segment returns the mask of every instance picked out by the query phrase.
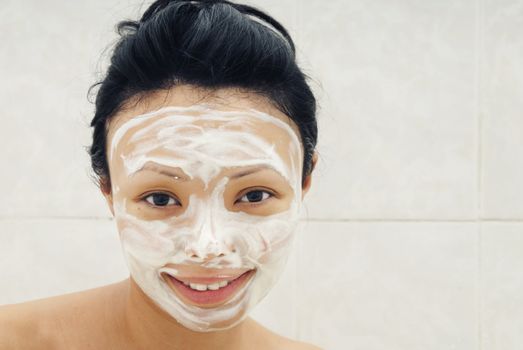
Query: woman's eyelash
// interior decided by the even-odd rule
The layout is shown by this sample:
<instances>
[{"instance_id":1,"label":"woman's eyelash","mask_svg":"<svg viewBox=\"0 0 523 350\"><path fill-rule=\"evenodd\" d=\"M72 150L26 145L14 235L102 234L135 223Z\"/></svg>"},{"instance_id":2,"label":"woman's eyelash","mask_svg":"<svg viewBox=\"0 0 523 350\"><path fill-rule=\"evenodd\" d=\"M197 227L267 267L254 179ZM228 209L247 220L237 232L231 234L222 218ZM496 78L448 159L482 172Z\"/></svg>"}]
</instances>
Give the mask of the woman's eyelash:
<instances>
[{"instance_id":1,"label":"woman's eyelash","mask_svg":"<svg viewBox=\"0 0 523 350\"><path fill-rule=\"evenodd\" d=\"M143 201L144 200L152 206L155 207L165 207L175 205L180 205L180 202L173 196L169 194L161 192L153 192L155 193L150 193L142 197Z\"/></svg>"},{"instance_id":2,"label":"woman's eyelash","mask_svg":"<svg viewBox=\"0 0 523 350\"><path fill-rule=\"evenodd\" d=\"M247 192L238 199L238 202L245 203L251 203L255 204L260 203L274 196L274 194L269 191L260 189L255 189L248 192ZM242 199L247 199L245 200Z\"/></svg>"},{"instance_id":3,"label":"woman's eyelash","mask_svg":"<svg viewBox=\"0 0 523 350\"><path fill-rule=\"evenodd\" d=\"M179 206L181 205L180 201L175 197L167 193L161 192L155 192L144 195L141 199L146 201L150 206L157 208L162 208L172 206L174 205ZM267 190L261 189L253 189L243 194L236 202L256 205L262 203L270 198L275 196L275 194Z\"/></svg>"}]
</instances>

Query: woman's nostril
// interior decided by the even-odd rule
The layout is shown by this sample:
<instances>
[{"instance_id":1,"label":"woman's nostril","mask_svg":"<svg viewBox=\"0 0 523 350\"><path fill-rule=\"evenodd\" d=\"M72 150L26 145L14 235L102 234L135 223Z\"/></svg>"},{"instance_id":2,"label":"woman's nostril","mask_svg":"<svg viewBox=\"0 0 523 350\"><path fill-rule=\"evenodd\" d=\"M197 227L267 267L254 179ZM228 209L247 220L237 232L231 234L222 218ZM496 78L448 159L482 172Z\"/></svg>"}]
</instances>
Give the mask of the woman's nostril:
<instances>
[{"instance_id":1,"label":"woman's nostril","mask_svg":"<svg viewBox=\"0 0 523 350\"><path fill-rule=\"evenodd\" d=\"M186 247L185 250L186 257L187 256L191 258L197 258L199 257L195 249L188 247Z\"/></svg>"},{"instance_id":2,"label":"woman's nostril","mask_svg":"<svg viewBox=\"0 0 523 350\"><path fill-rule=\"evenodd\" d=\"M226 245L227 249L227 251L229 251L231 253L236 253L236 248L232 243L231 245L230 243Z\"/></svg>"},{"instance_id":3,"label":"woman's nostril","mask_svg":"<svg viewBox=\"0 0 523 350\"><path fill-rule=\"evenodd\" d=\"M217 258L224 258L231 254L235 254L237 251L236 247L232 245L220 244L215 242L210 244L209 244L204 248L198 249L189 243L186 247L185 252L186 256L192 259L205 259L205 260Z\"/></svg>"}]
</instances>

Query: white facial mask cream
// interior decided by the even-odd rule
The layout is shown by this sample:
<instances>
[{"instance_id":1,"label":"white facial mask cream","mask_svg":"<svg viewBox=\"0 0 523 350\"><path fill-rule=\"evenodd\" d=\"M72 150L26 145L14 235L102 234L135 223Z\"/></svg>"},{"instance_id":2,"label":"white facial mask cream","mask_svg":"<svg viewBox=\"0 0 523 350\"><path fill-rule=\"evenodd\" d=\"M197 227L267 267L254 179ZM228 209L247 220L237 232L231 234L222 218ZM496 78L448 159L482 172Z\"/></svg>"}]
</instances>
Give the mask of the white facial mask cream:
<instances>
[{"instance_id":1,"label":"white facial mask cream","mask_svg":"<svg viewBox=\"0 0 523 350\"><path fill-rule=\"evenodd\" d=\"M195 331L212 331L230 328L242 321L253 307L263 298L278 279L285 265L294 235L297 230L301 207L301 173L302 155L299 138L294 130L280 119L255 110L223 111L210 108L204 104L188 107L171 106L131 118L117 128L110 144L109 162L122 161L127 176L131 176L150 162L181 169L189 178L202 180L205 187L205 196L190 195L187 207L182 214L159 220L146 220L130 213L125 199L118 200L118 187L113 183L114 212L120 234L124 254L133 279L150 299L184 326ZM219 177L223 170L252 166L269 167L283 177L293 191L293 197L288 209L268 216L253 215L243 211L231 211L225 207L224 193L231 179L226 176ZM164 273L176 277L180 272L175 266L196 266L201 268L218 269L254 269L255 273L246 284L227 301L215 307L203 308L183 301L166 281ZM272 128L286 136L274 141L258 132L263 127ZM118 151L123 143L131 151L124 154Z\"/></svg>"}]
</instances>

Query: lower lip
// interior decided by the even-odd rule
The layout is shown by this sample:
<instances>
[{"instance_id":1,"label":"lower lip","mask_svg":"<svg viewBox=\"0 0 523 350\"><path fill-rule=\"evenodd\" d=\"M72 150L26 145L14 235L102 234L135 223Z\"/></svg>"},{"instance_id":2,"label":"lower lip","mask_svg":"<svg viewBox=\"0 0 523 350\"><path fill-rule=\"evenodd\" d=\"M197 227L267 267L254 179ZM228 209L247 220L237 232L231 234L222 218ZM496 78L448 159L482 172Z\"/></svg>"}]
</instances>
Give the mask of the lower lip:
<instances>
[{"instance_id":1,"label":"lower lip","mask_svg":"<svg viewBox=\"0 0 523 350\"><path fill-rule=\"evenodd\" d=\"M233 296L248 280L255 270L250 270L228 283L228 285L217 290L212 290L200 291L192 289L184 284L184 283L169 275L166 275L171 283L169 283L177 292L194 304L201 306L211 307L223 303Z\"/></svg>"}]
</instances>

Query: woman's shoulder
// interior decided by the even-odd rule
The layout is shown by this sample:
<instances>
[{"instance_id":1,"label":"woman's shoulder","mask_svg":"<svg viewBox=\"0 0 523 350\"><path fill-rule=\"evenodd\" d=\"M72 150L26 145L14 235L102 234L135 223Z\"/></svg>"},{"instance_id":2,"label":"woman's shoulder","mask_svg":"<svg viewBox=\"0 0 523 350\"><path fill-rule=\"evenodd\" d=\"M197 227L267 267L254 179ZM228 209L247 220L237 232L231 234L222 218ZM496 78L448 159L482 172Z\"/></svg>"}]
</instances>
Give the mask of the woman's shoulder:
<instances>
[{"instance_id":1,"label":"woman's shoulder","mask_svg":"<svg viewBox=\"0 0 523 350\"><path fill-rule=\"evenodd\" d=\"M296 341L291 341L292 343L285 349L292 350L324 350L319 347L315 345L308 343Z\"/></svg>"},{"instance_id":2,"label":"woman's shoulder","mask_svg":"<svg viewBox=\"0 0 523 350\"><path fill-rule=\"evenodd\" d=\"M284 339L280 339L280 349L291 350L324 350L319 347L315 345L308 343L303 342L294 340L287 338L281 337Z\"/></svg>"},{"instance_id":3,"label":"woman's shoulder","mask_svg":"<svg viewBox=\"0 0 523 350\"><path fill-rule=\"evenodd\" d=\"M322 350L321 348L315 345L287 338L270 330L251 318L247 321L251 323L250 325L255 331L258 336L259 341L258 342L260 348L267 349L265 348L284 350Z\"/></svg>"},{"instance_id":4,"label":"woman's shoulder","mask_svg":"<svg viewBox=\"0 0 523 350\"><path fill-rule=\"evenodd\" d=\"M30 349L45 348L54 349L53 333L48 331L52 328L52 319L46 318L42 311L42 300L16 304L0 306L0 350L13 349Z\"/></svg>"},{"instance_id":5,"label":"woman's shoulder","mask_svg":"<svg viewBox=\"0 0 523 350\"><path fill-rule=\"evenodd\" d=\"M82 325L88 323L93 324L93 320L97 317L95 313L102 308L97 305L104 302L104 296L111 292L112 285L92 289L15 304L0 306L0 350L9 349L59 349L64 348L67 337L72 335L81 336Z\"/></svg>"}]
</instances>

